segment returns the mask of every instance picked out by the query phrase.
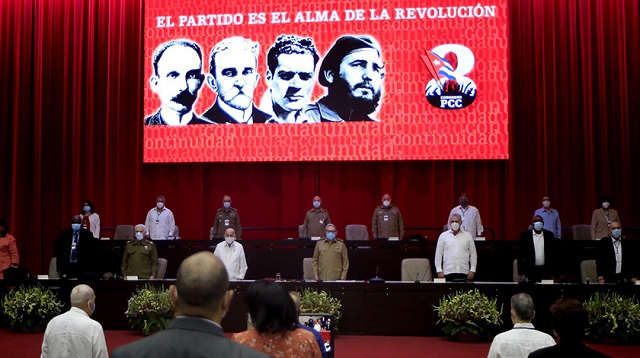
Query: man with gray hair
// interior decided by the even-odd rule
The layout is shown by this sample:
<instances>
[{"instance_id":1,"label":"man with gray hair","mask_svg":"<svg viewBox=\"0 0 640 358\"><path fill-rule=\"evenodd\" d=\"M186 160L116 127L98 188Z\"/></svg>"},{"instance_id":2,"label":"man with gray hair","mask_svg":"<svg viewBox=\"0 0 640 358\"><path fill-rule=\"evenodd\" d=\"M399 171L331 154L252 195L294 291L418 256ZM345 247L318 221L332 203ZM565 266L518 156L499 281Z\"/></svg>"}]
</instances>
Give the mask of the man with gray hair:
<instances>
[{"instance_id":1,"label":"man with gray hair","mask_svg":"<svg viewBox=\"0 0 640 358\"><path fill-rule=\"evenodd\" d=\"M101 324L90 318L95 310L96 302L96 297L91 287L81 284L73 288L70 296L71 310L52 319L47 326L42 345L41 358L54 357L79 357L108 358L108 353L103 330Z\"/></svg>"},{"instance_id":2,"label":"man with gray hair","mask_svg":"<svg viewBox=\"0 0 640 358\"><path fill-rule=\"evenodd\" d=\"M157 249L153 241L148 238L145 238L146 226L142 224L135 225L135 237L126 244L123 255L121 269L123 276L136 276L141 279L155 279L158 271L158 258Z\"/></svg>"},{"instance_id":3,"label":"man with gray hair","mask_svg":"<svg viewBox=\"0 0 640 358\"><path fill-rule=\"evenodd\" d=\"M238 124L244 124L265 123L271 116L261 111L253 105L253 94L258 82L259 76L257 72L257 60L259 52L259 44L249 39L237 36L224 39L211 49L209 72L206 76L206 82L217 95L215 103L202 116L213 123Z\"/></svg>"},{"instance_id":4,"label":"man with gray hair","mask_svg":"<svg viewBox=\"0 0 640 358\"><path fill-rule=\"evenodd\" d=\"M477 261L477 254L475 244L469 233L461 229L461 216L458 214L453 214L450 219L449 225L450 229L442 233L438 238L435 256L435 266L438 278L444 278L448 281L459 280L473 280L475 276Z\"/></svg>"},{"instance_id":5,"label":"man with gray hair","mask_svg":"<svg viewBox=\"0 0 640 358\"><path fill-rule=\"evenodd\" d=\"M535 315L534 303L530 295L523 293L515 294L511 299L511 319L514 325L513 329L502 333L496 336L492 343L488 354L488 358L515 358L526 357L532 352L542 348L555 345L555 340L548 334L536 330L531 322Z\"/></svg>"}]
</instances>

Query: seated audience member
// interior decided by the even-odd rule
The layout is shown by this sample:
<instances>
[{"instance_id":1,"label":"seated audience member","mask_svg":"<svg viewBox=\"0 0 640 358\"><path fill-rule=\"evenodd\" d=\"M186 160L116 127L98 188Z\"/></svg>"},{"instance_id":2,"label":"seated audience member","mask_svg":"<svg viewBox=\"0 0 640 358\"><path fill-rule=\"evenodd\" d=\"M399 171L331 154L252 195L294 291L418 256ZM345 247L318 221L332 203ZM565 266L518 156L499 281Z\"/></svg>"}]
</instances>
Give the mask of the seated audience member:
<instances>
[{"instance_id":1,"label":"seated audience member","mask_svg":"<svg viewBox=\"0 0 640 358\"><path fill-rule=\"evenodd\" d=\"M612 221L610 227L610 236L602 238L598 243L596 255L596 261L598 280L599 283L607 283L636 282L638 275L638 267L636 253L630 242L625 240L624 250L623 251L622 229L619 222Z\"/></svg>"},{"instance_id":2,"label":"seated audience member","mask_svg":"<svg viewBox=\"0 0 640 358\"><path fill-rule=\"evenodd\" d=\"M74 287L70 295L71 309L65 313L53 318L47 325L42 345L41 358L54 357L92 357L109 358L102 325L89 317L94 313L96 306L96 297L91 287L82 284Z\"/></svg>"},{"instance_id":3,"label":"seated audience member","mask_svg":"<svg viewBox=\"0 0 640 358\"><path fill-rule=\"evenodd\" d=\"M544 195L542 198L542 207L538 209L534 212L534 215L540 215L544 222L544 229L551 231L556 239L561 239L561 235L562 229L558 211L550 207L550 199L549 195Z\"/></svg>"},{"instance_id":4,"label":"seated audience member","mask_svg":"<svg viewBox=\"0 0 640 358\"><path fill-rule=\"evenodd\" d=\"M156 199L156 205L154 208L150 209L146 217L145 224L148 231L147 234L153 240L161 240L174 239L175 225L175 220L172 211L165 206L165 198L163 195L159 195Z\"/></svg>"},{"instance_id":5,"label":"seated audience member","mask_svg":"<svg viewBox=\"0 0 640 358\"><path fill-rule=\"evenodd\" d=\"M437 242L435 258L435 266L438 278L444 278L448 281L461 279L474 280L477 262L477 253L474 241L468 232L461 230L461 215L453 213L451 217L449 225L450 229L440 234Z\"/></svg>"},{"instance_id":6,"label":"seated audience member","mask_svg":"<svg viewBox=\"0 0 640 358\"><path fill-rule=\"evenodd\" d=\"M609 237L609 225L614 221L620 223L620 219L618 213L615 209L610 208L610 203L611 201L609 197L605 196L600 198L601 207L595 210L592 215L591 226L591 240L598 240L604 237Z\"/></svg>"},{"instance_id":7,"label":"seated audience member","mask_svg":"<svg viewBox=\"0 0 640 358\"><path fill-rule=\"evenodd\" d=\"M82 219L82 215L74 215L71 221L71 227L62 231L55 246L57 270L61 278L97 278L100 265L96 260L96 240L91 232L81 227Z\"/></svg>"},{"instance_id":8,"label":"seated audience member","mask_svg":"<svg viewBox=\"0 0 640 358\"><path fill-rule=\"evenodd\" d=\"M521 254L518 260L519 281L526 281L538 282L542 279L549 279L553 277L555 266L555 240L552 232L542 228L544 225L541 215L535 215L532 219L532 224L533 228L522 233L519 240L520 242Z\"/></svg>"},{"instance_id":9,"label":"seated audience member","mask_svg":"<svg viewBox=\"0 0 640 358\"><path fill-rule=\"evenodd\" d=\"M520 293L511 297L511 319L514 325L512 329L496 336L493 340L487 358L512 358L527 357L529 353L541 348L556 345L555 340L548 334L539 331L535 329L531 322L535 315L534 303L530 295L524 293Z\"/></svg>"},{"instance_id":10,"label":"seated audience member","mask_svg":"<svg viewBox=\"0 0 640 358\"><path fill-rule=\"evenodd\" d=\"M124 276L136 276L141 279L155 279L158 271L158 257L156 245L150 240L144 237L147 228L142 224L135 225L135 238L126 243L122 260L121 271Z\"/></svg>"},{"instance_id":11,"label":"seated audience member","mask_svg":"<svg viewBox=\"0 0 640 358\"><path fill-rule=\"evenodd\" d=\"M327 224L325 230L325 237L317 242L314 250L313 261L314 276L315 280L329 281L342 280L346 280L349 264L347 249L342 239L336 238L337 230L334 224Z\"/></svg>"},{"instance_id":12,"label":"seated audience member","mask_svg":"<svg viewBox=\"0 0 640 358\"><path fill-rule=\"evenodd\" d=\"M233 342L224 337L224 333L220 323L224 315L228 311L234 291L229 289L228 275L223 263L212 253L204 251L190 256L182 262L178 270L176 284L170 286L170 296L177 309L176 316L167 329L130 344L114 349L112 353L112 358L132 357L149 357L166 358L189 357L243 357L252 358L269 357L260 352Z\"/></svg>"},{"instance_id":13,"label":"seated audience member","mask_svg":"<svg viewBox=\"0 0 640 358\"><path fill-rule=\"evenodd\" d=\"M269 281L256 281L249 286L245 295L245 302L249 310L249 315L254 328L233 335L232 340L263 352L273 357L311 357L318 358L322 356L320 350L313 334L307 330L295 327L298 320L293 300L287 291L277 283Z\"/></svg>"},{"instance_id":14,"label":"seated audience member","mask_svg":"<svg viewBox=\"0 0 640 358\"><path fill-rule=\"evenodd\" d=\"M0 279L3 279L3 270L10 268L17 268L19 264L19 256L16 243L16 239L10 234L8 234L8 224L4 219L0 219Z\"/></svg>"},{"instance_id":15,"label":"seated audience member","mask_svg":"<svg viewBox=\"0 0 640 358\"><path fill-rule=\"evenodd\" d=\"M304 329L310 331L314 336L319 346L321 354L323 358L327 358L327 354L325 346L324 341L318 330L300 323L299 319L296 322L296 327ZM293 300L296 310L296 314L298 319L301 313L300 306L301 306L301 302L299 294L295 291L289 291L290 296ZM330 327L326 328L330 330Z\"/></svg>"},{"instance_id":16,"label":"seated audience member","mask_svg":"<svg viewBox=\"0 0 640 358\"><path fill-rule=\"evenodd\" d=\"M554 346L543 348L535 351L529 354L529 358L562 358L569 357L592 358L608 357L608 356L585 346L582 342L586 326L588 323L587 313L581 302L573 298L561 298L553 303L550 308L552 326L555 334L559 339L558 343Z\"/></svg>"},{"instance_id":17,"label":"seated audience member","mask_svg":"<svg viewBox=\"0 0 640 358\"><path fill-rule=\"evenodd\" d=\"M219 243L216 247L214 253L217 256L221 259L225 266L229 275L229 280L243 280L248 268L244 251L242 245L236 241L236 235L233 228L227 228L224 234L225 241Z\"/></svg>"},{"instance_id":18,"label":"seated audience member","mask_svg":"<svg viewBox=\"0 0 640 358\"><path fill-rule=\"evenodd\" d=\"M94 238L99 239L100 237L100 219L99 214L95 213L95 209L94 205L91 200L87 200L83 202L82 215L83 218L82 225L83 228L92 232Z\"/></svg>"}]
</instances>

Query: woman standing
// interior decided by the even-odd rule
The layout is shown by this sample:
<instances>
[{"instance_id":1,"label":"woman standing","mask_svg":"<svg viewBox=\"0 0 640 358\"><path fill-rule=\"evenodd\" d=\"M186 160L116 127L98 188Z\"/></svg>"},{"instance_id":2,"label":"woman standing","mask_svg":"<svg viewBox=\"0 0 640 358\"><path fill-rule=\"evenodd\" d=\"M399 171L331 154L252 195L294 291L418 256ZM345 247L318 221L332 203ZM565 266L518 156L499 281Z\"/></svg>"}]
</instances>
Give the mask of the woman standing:
<instances>
[{"instance_id":1,"label":"woman standing","mask_svg":"<svg viewBox=\"0 0 640 358\"><path fill-rule=\"evenodd\" d=\"M83 202L82 215L83 216L82 227L91 231L95 239L100 239L100 218L98 214L94 210L94 204L90 200L86 200Z\"/></svg>"},{"instance_id":2,"label":"woman standing","mask_svg":"<svg viewBox=\"0 0 640 358\"><path fill-rule=\"evenodd\" d=\"M8 225L4 219L0 219L0 279L3 279L3 270L12 267L18 267L19 263L19 257L16 244L16 240L12 235L8 234Z\"/></svg>"}]
</instances>

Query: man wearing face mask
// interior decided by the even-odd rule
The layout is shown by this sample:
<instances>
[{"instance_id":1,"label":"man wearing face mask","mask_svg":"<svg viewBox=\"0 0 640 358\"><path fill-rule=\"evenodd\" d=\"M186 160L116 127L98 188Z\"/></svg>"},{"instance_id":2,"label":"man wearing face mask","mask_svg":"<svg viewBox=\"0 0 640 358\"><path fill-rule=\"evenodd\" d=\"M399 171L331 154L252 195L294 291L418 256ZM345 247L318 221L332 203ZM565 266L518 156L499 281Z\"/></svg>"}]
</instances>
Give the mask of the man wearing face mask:
<instances>
[{"instance_id":1,"label":"man wearing face mask","mask_svg":"<svg viewBox=\"0 0 640 358\"><path fill-rule=\"evenodd\" d=\"M81 284L73 288L70 295L71 309L65 313L53 318L47 325L42 345L41 358L54 357L77 357L108 358L108 352L102 327L98 322L90 318L96 307L96 297L91 287Z\"/></svg>"},{"instance_id":2,"label":"man wearing face mask","mask_svg":"<svg viewBox=\"0 0 640 358\"><path fill-rule=\"evenodd\" d=\"M325 230L325 237L316 243L313 256L313 264L315 280L329 281L342 280L346 280L349 263L348 259L347 248L342 240L337 238L337 228L332 224L327 224Z\"/></svg>"},{"instance_id":3,"label":"man wearing face mask","mask_svg":"<svg viewBox=\"0 0 640 358\"><path fill-rule=\"evenodd\" d=\"M461 223L462 230L468 232L473 239L477 236L481 236L483 229L482 223L479 211L475 206L469 205L469 198L466 193L462 193L459 198L459 206L454 207L451 211L449 217L449 221L454 214L458 214L462 220ZM451 229L450 225L448 229Z\"/></svg>"},{"instance_id":4,"label":"man wearing face mask","mask_svg":"<svg viewBox=\"0 0 640 358\"><path fill-rule=\"evenodd\" d=\"M226 230L231 227L234 231L237 239L241 239L242 229L238 211L235 208L231 207L231 198L227 195L223 195L223 207L218 209L215 216L213 228L213 236L209 239L221 239L225 237Z\"/></svg>"},{"instance_id":5,"label":"man wearing face mask","mask_svg":"<svg viewBox=\"0 0 640 358\"><path fill-rule=\"evenodd\" d=\"M155 279L158 271L158 258L157 249L154 243L143 236L146 231L146 227L142 224L135 225L135 235L134 239L128 242L125 247L122 262L121 269L123 276L136 276L141 279Z\"/></svg>"},{"instance_id":6,"label":"man wearing face mask","mask_svg":"<svg viewBox=\"0 0 640 358\"><path fill-rule=\"evenodd\" d=\"M618 213L615 209L610 208L611 199L607 196L604 196L600 198L601 207L595 210L592 215L591 228L591 240L600 240L601 238L608 237L610 232L609 225L614 221L620 223L620 219Z\"/></svg>"},{"instance_id":7,"label":"man wearing face mask","mask_svg":"<svg viewBox=\"0 0 640 358\"><path fill-rule=\"evenodd\" d=\"M550 207L550 198L547 194L542 197L542 202L543 206L535 211L533 215L539 215L543 219L544 223L544 229L551 231L556 239L561 239L561 223L558 211Z\"/></svg>"},{"instance_id":8,"label":"man wearing face mask","mask_svg":"<svg viewBox=\"0 0 640 358\"><path fill-rule=\"evenodd\" d=\"M610 227L610 236L601 239L598 245L596 260L598 283L603 283L636 282L639 271L637 262L637 258L634 254L637 248L633 246L631 241L624 241L625 245L623 251L623 244L621 227L620 223L616 221L612 221Z\"/></svg>"},{"instance_id":9,"label":"man wearing face mask","mask_svg":"<svg viewBox=\"0 0 640 358\"><path fill-rule=\"evenodd\" d=\"M331 223L329 212L322 207L322 201L319 196L315 196L312 201L313 207L306 213L303 225L302 232L302 238L322 237L325 233L325 227Z\"/></svg>"},{"instance_id":10,"label":"man wearing face mask","mask_svg":"<svg viewBox=\"0 0 640 358\"><path fill-rule=\"evenodd\" d=\"M521 252L518 258L518 269L519 281L523 282L526 280L530 282L538 282L543 279L549 279L553 277L555 266L555 254L556 250L554 249L555 241L553 233L551 231L544 229L544 221L540 215L535 215L532 219L532 224L533 228L522 233L519 240Z\"/></svg>"},{"instance_id":11,"label":"man wearing face mask","mask_svg":"<svg viewBox=\"0 0 640 358\"><path fill-rule=\"evenodd\" d=\"M173 213L169 209L165 207L165 198L163 195L159 195L156 199L156 207L150 209L146 217L145 225L148 230L146 234L153 240L161 240L174 239L175 225L175 221Z\"/></svg>"},{"instance_id":12,"label":"man wearing face mask","mask_svg":"<svg viewBox=\"0 0 640 358\"><path fill-rule=\"evenodd\" d=\"M99 265L96 261L95 250L97 241L91 232L81 227L82 219L82 215L74 215L71 220L71 227L62 231L58 239L54 245L54 249L56 260L57 270L60 278L75 278L79 277L86 278L92 278L96 277Z\"/></svg>"},{"instance_id":13,"label":"man wearing face mask","mask_svg":"<svg viewBox=\"0 0 640 358\"><path fill-rule=\"evenodd\" d=\"M377 206L374 211L372 221L372 228L373 238L395 238L402 239L404 235L404 230L402 217L400 211L397 206L391 204L392 197L388 194L384 194L382 198L382 205Z\"/></svg>"},{"instance_id":14,"label":"man wearing face mask","mask_svg":"<svg viewBox=\"0 0 640 358\"><path fill-rule=\"evenodd\" d=\"M466 231L461 230L461 218L459 214L453 214L448 225L452 228L444 232L438 238L435 257L435 265L438 278L444 278L448 281L456 280L460 279L473 280L475 276L477 261L477 254L474 240L471 237Z\"/></svg>"},{"instance_id":15,"label":"man wearing face mask","mask_svg":"<svg viewBox=\"0 0 640 358\"><path fill-rule=\"evenodd\" d=\"M244 251L242 245L236 241L236 235L233 228L226 228L224 235L224 241L218 244L215 249L214 254L221 259L225 266L229 275L229 280L243 280L248 268Z\"/></svg>"}]
</instances>

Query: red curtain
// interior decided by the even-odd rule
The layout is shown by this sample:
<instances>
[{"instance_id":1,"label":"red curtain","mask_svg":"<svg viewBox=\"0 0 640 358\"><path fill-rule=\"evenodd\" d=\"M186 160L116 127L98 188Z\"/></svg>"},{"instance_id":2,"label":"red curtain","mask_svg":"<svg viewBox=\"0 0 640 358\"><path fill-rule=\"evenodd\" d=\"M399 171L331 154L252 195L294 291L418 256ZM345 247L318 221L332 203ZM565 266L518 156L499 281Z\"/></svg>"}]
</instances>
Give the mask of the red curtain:
<instances>
[{"instance_id":1,"label":"red curtain","mask_svg":"<svg viewBox=\"0 0 640 358\"><path fill-rule=\"evenodd\" d=\"M370 224L372 211L387 191L402 210L406 226L442 227L460 192L468 192L472 203L480 209L484 224L496 231L498 239L514 239L528 224L544 193L552 195L552 206L560 210L563 226L589 222L599 195L606 193L614 197L613 206L619 210L624 226L638 226L640 191L632 176L640 148L633 136L639 132L640 106L635 98L640 80L640 9L638 0L510 0L510 75L511 133L510 161L452 161L323 163L189 164L142 164L141 114L143 74L143 0L102 1L92 0L12 0L0 2L0 105L4 113L0 130L0 217L8 218L12 232L18 239L22 262L34 272L42 272L52 254L52 242L60 230L68 226L70 215L79 213L83 199L92 199L105 227L143 222L158 193L166 196L184 238L205 238L223 194L230 194L246 227L295 227L301 222L314 194L319 194L341 232L347 223Z\"/></svg>"}]
</instances>

